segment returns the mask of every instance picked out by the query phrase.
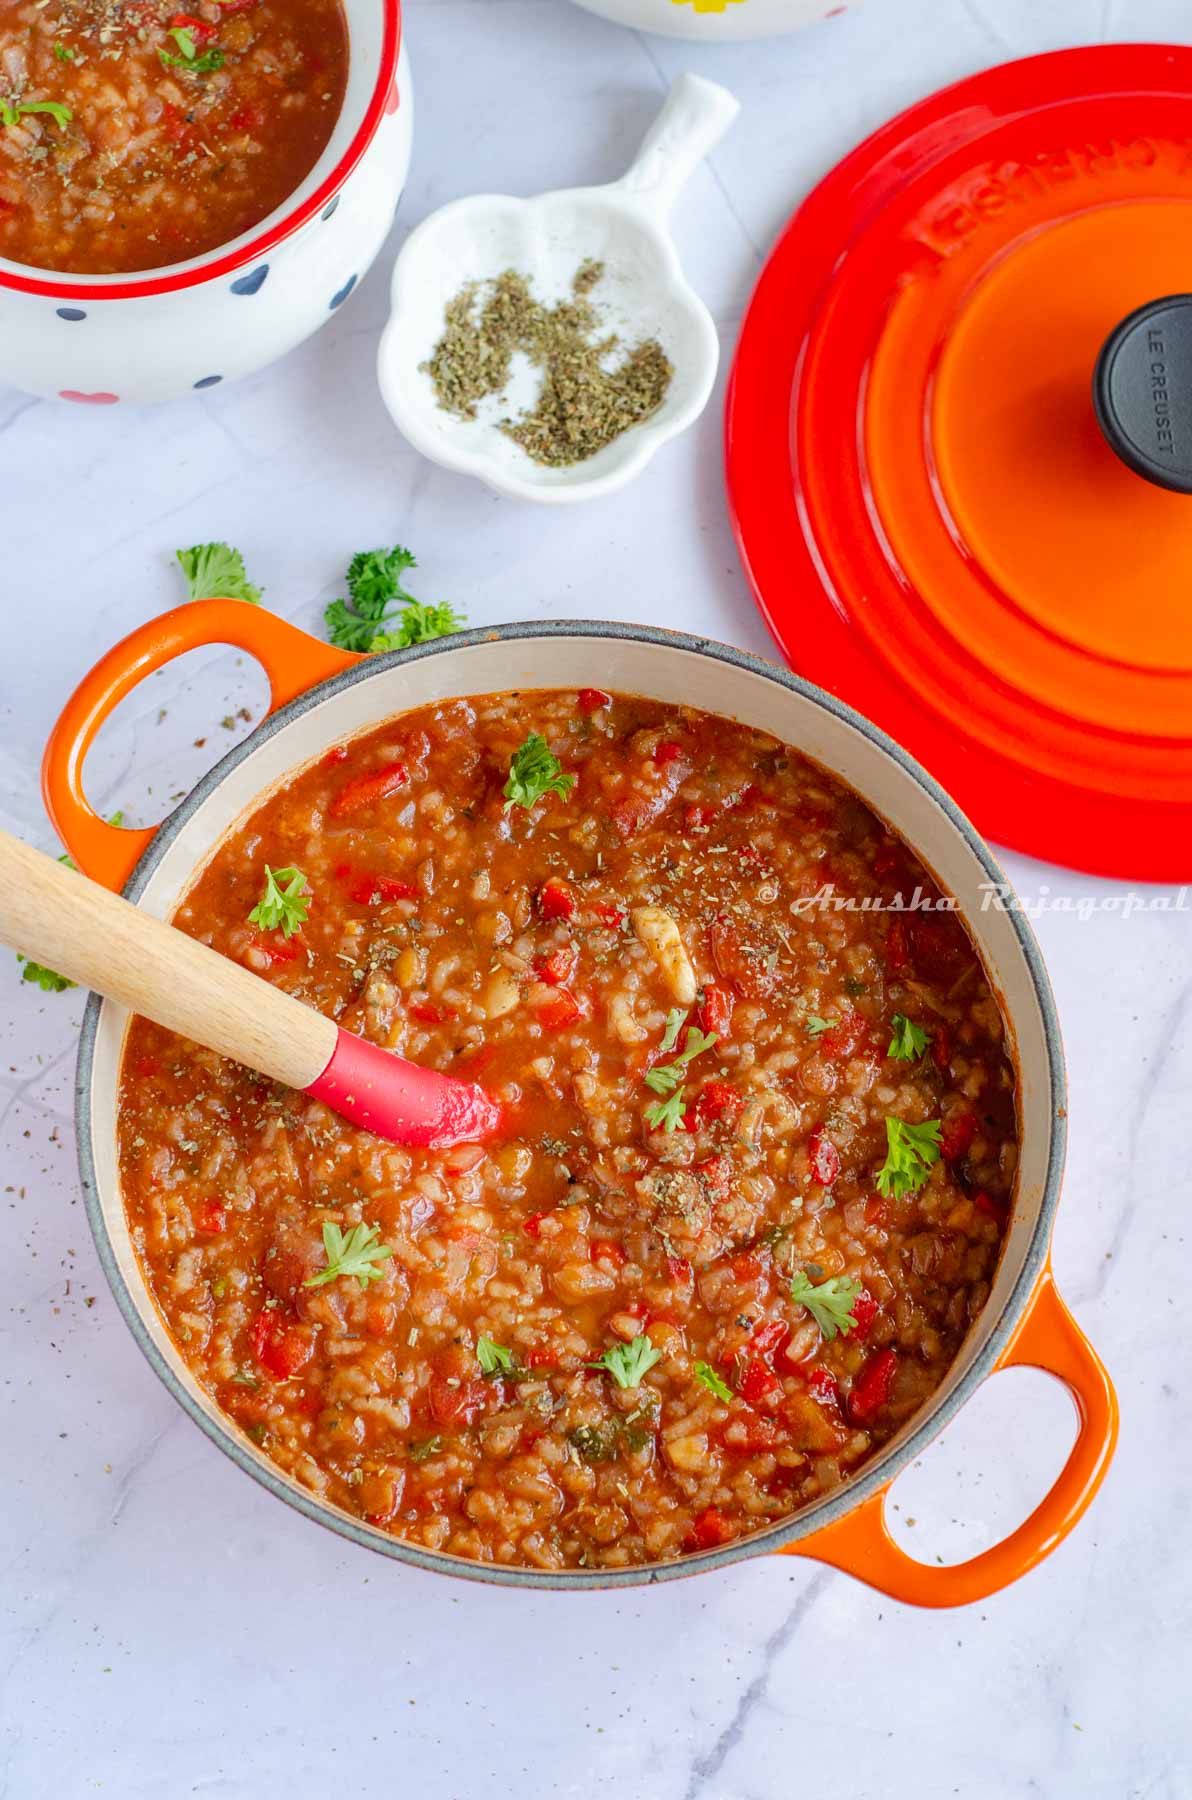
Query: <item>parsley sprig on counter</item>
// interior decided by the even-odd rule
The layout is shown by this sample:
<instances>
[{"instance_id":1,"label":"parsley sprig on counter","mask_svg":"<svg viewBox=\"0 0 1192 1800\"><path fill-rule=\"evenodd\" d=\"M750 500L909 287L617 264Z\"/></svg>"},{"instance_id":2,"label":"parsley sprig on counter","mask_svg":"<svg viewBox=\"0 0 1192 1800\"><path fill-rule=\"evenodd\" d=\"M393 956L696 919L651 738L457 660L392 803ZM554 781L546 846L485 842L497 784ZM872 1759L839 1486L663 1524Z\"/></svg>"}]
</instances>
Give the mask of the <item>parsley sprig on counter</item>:
<instances>
[{"instance_id":1,"label":"parsley sprig on counter","mask_svg":"<svg viewBox=\"0 0 1192 1800\"><path fill-rule=\"evenodd\" d=\"M528 810L547 793L556 793L565 801L575 783L576 776L563 773L561 764L541 735L531 732L512 757L504 789L506 814L517 804Z\"/></svg>"},{"instance_id":2,"label":"parsley sprig on counter","mask_svg":"<svg viewBox=\"0 0 1192 1800\"><path fill-rule=\"evenodd\" d=\"M619 1343L608 1350L598 1359L585 1365L590 1369L608 1372L620 1388L637 1388L646 1373L661 1359L661 1354L643 1332L627 1343Z\"/></svg>"},{"instance_id":3,"label":"parsley sprig on counter","mask_svg":"<svg viewBox=\"0 0 1192 1800\"><path fill-rule=\"evenodd\" d=\"M213 542L176 550L176 557L186 578L189 599L218 598L238 599L254 604L261 603L262 590L248 581L244 560L240 551L223 542Z\"/></svg>"},{"instance_id":4,"label":"parsley sprig on counter","mask_svg":"<svg viewBox=\"0 0 1192 1800\"><path fill-rule=\"evenodd\" d=\"M342 1277L356 1279L362 1289L369 1281L381 1279L382 1272L376 1265L392 1257L392 1249L380 1242L379 1226L356 1225L345 1235L337 1224L329 1222L323 1225L323 1240L327 1261L326 1268L309 1277L303 1285L308 1288L323 1285Z\"/></svg>"},{"instance_id":5,"label":"parsley sprig on counter","mask_svg":"<svg viewBox=\"0 0 1192 1800\"><path fill-rule=\"evenodd\" d=\"M847 1335L856 1325L853 1308L862 1291L861 1283L852 1278L831 1277L814 1284L805 1270L799 1270L792 1277L790 1291L792 1301L805 1307L814 1319L825 1339L832 1341L840 1331Z\"/></svg>"},{"instance_id":6,"label":"parsley sprig on counter","mask_svg":"<svg viewBox=\"0 0 1192 1800\"><path fill-rule=\"evenodd\" d=\"M644 1079L648 1088L666 1098L647 1109L645 1117L652 1130L663 1129L669 1134L678 1128L685 1115L683 1080L688 1066L693 1059L716 1044L717 1034L705 1034L696 1027L691 1027L682 1051L668 1063L656 1065L646 1072ZM687 1016L675 1009L669 1013L661 1047L664 1052L673 1048Z\"/></svg>"},{"instance_id":7,"label":"parsley sprig on counter","mask_svg":"<svg viewBox=\"0 0 1192 1800\"><path fill-rule=\"evenodd\" d=\"M933 1120L915 1125L887 1116L887 1158L874 1180L879 1192L885 1197L901 1197L920 1188L927 1179L931 1168L940 1158L941 1121Z\"/></svg>"},{"instance_id":8,"label":"parsley sprig on counter","mask_svg":"<svg viewBox=\"0 0 1192 1800\"><path fill-rule=\"evenodd\" d=\"M346 577L350 598L331 601L324 614L331 641L339 647L356 652L377 653L402 649L459 631L466 621L449 605L420 603L401 583L404 572L417 566L416 557L401 545L362 552L353 557ZM389 610L400 605L400 611Z\"/></svg>"},{"instance_id":9,"label":"parsley sprig on counter","mask_svg":"<svg viewBox=\"0 0 1192 1800\"><path fill-rule=\"evenodd\" d=\"M280 929L286 939L297 932L307 919L311 901L305 875L297 867L289 866L275 870L266 864L264 890L261 899L248 916L248 922L263 930Z\"/></svg>"},{"instance_id":10,"label":"parsley sprig on counter","mask_svg":"<svg viewBox=\"0 0 1192 1800\"><path fill-rule=\"evenodd\" d=\"M892 1020L892 1034L887 1053L893 1059L905 1061L916 1061L927 1048L928 1034L918 1025L900 1013L895 1013Z\"/></svg>"}]
</instances>

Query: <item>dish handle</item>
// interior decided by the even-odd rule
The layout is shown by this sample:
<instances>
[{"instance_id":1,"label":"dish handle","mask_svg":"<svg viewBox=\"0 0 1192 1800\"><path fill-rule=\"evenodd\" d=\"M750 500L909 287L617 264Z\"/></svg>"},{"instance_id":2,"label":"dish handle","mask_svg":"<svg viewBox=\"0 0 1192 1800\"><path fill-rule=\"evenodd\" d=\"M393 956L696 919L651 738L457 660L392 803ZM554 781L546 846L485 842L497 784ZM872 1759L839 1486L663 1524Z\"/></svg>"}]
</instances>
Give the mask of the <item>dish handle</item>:
<instances>
[{"instance_id":1,"label":"dish handle","mask_svg":"<svg viewBox=\"0 0 1192 1800\"><path fill-rule=\"evenodd\" d=\"M362 659L323 642L268 611L240 600L206 599L182 605L138 627L100 660L75 689L51 732L42 761L43 800L59 837L81 871L114 891L122 889L158 827L116 828L98 815L86 799L83 782L83 764L98 731L115 707L147 676L187 651L223 643L245 650L263 666L270 685L269 713Z\"/></svg>"},{"instance_id":2,"label":"dish handle","mask_svg":"<svg viewBox=\"0 0 1192 1800\"><path fill-rule=\"evenodd\" d=\"M1013 1338L995 1363L995 1371L1014 1366L1037 1367L1067 1385L1080 1418L1077 1439L1061 1472L1040 1505L1005 1539L970 1559L955 1565L926 1565L905 1554L890 1534L884 1516L885 1488L845 1516L779 1553L805 1555L848 1573L895 1600L926 1607L948 1607L980 1601L1002 1590L1046 1558L1077 1524L1103 1481L1115 1449L1118 1425L1117 1399L1105 1368L1057 1292L1050 1268L1045 1266Z\"/></svg>"}]
</instances>

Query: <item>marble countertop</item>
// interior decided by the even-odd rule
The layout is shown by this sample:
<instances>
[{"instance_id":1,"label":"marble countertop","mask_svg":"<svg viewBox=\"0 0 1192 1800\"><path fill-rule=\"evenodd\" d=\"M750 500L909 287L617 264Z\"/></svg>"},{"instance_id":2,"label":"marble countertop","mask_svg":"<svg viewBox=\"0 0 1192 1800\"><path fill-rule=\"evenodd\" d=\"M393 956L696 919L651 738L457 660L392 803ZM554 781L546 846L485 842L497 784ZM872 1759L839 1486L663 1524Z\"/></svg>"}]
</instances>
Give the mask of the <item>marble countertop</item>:
<instances>
[{"instance_id":1,"label":"marble countertop","mask_svg":"<svg viewBox=\"0 0 1192 1800\"><path fill-rule=\"evenodd\" d=\"M96 1262L76 1184L70 1093L81 996L36 993L0 953L0 1793L4 1800L239 1800L417 1793L420 1800L586 1799L617 1779L634 1800L775 1800L796 1790L862 1800L1081 1796L1082 1800L1185 1800L1192 1791L1192 1728L1183 1653L1192 1619L1190 1368L1178 1308L1192 1281L1187 1222L1192 1144L1192 910L1122 918L1045 910L1037 923L1065 1028L1072 1085L1071 1153L1054 1249L1058 1282L1115 1375L1124 1414L1120 1456L1089 1518L1044 1567L990 1602L951 1614L916 1613L814 1564L764 1559L649 1591L529 1596L437 1579L367 1556L277 1504L203 1440L155 1380L120 1319ZM432 207L479 186L515 193L618 174L674 73L692 67L738 92L743 116L678 208L679 246L730 350L765 248L806 186L880 119L944 81L1020 53L1109 37L1188 39L1188 0L883 0L787 40L704 50L620 30L557 0L406 0L418 112L412 178L394 235L376 267L318 338L260 377L169 408L86 412L0 390L0 824L51 848L36 782L41 746L68 689L118 636L181 597L173 548L216 537L241 545L270 606L313 626L358 546L400 539L420 555L420 594L464 605L472 622L599 614L687 627L769 653L731 543L721 492L718 403L623 496L562 513L516 505L422 461L396 437L377 397L372 366L390 262L402 235ZM996 1377L893 1492L895 1530L924 1559L953 1559L1001 1536L1030 1508L1064 1458L1074 1430L1068 1398L1041 1374ZM158 819L265 702L260 671L230 652L197 653L139 689L105 730L88 769L93 798L146 823ZM1105 897L1109 885L1010 855L1010 878L1030 897Z\"/></svg>"}]
</instances>

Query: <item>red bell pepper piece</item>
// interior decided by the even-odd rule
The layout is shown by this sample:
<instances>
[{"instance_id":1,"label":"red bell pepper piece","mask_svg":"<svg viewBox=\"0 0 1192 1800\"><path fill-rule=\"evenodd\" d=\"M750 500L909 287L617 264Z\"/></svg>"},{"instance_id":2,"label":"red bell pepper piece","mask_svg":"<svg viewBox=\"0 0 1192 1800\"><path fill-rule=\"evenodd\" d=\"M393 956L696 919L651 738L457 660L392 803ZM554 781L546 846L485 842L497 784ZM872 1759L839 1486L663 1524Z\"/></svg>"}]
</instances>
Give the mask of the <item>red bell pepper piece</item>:
<instances>
[{"instance_id":1,"label":"red bell pepper piece","mask_svg":"<svg viewBox=\"0 0 1192 1800\"><path fill-rule=\"evenodd\" d=\"M845 1009L839 1022L821 1034L817 1041L817 1050L831 1061L845 1061L855 1054L863 1045L870 1029L866 1018L851 1007Z\"/></svg>"},{"instance_id":2,"label":"red bell pepper piece","mask_svg":"<svg viewBox=\"0 0 1192 1800\"><path fill-rule=\"evenodd\" d=\"M977 1134L978 1120L972 1112L965 1112L951 1119L942 1129L940 1139L940 1152L943 1159L948 1162L956 1161L968 1152Z\"/></svg>"},{"instance_id":3,"label":"red bell pepper piece","mask_svg":"<svg viewBox=\"0 0 1192 1800\"><path fill-rule=\"evenodd\" d=\"M751 1358L747 1362L737 1390L748 1405L756 1407L772 1402L781 1392L781 1382L772 1370L762 1360Z\"/></svg>"},{"instance_id":4,"label":"red bell pepper piece","mask_svg":"<svg viewBox=\"0 0 1192 1800\"><path fill-rule=\"evenodd\" d=\"M854 1384L849 1399L849 1410L853 1418L862 1423L871 1419L889 1401L896 1369L896 1356L892 1350L886 1349L876 1352L868 1358Z\"/></svg>"},{"instance_id":5,"label":"red bell pepper piece","mask_svg":"<svg viewBox=\"0 0 1192 1800\"><path fill-rule=\"evenodd\" d=\"M704 988L696 1016L698 1026L703 1032L713 1034L720 1040L725 1039L730 1033L735 1001L735 997L728 989L709 982Z\"/></svg>"},{"instance_id":6,"label":"red bell pepper piece","mask_svg":"<svg viewBox=\"0 0 1192 1800\"><path fill-rule=\"evenodd\" d=\"M593 903L593 910L601 922L610 929L619 929L626 923L627 913L612 903L597 901Z\"/></svg>"},{"instance_id":7,"label":"red bell pepper piece","mask_svg":"<svg viewBox=\"0 0 1192 1800\"><path fill-rule=\"evenodd\" d=\"M420 1022L430 1024L440 1024L446 1022L455 1022L458 1018L458 1013L450 1009L443 1008L433 1003L413 1003L409 1008L410 1015Z\"/></svg>"},{"instance_id":8,"label":"red bell pepper piece","mask_svg":"<svg viewBox=\"0 0 1192 1800\"><path fill-rule=\"evenodd\" d=\"M277 1380L286 1380L299 1372L313 1356L314 1346L312 1335L278 1309L263 1308L254 1319L250 1333L253 1351L259 1365Z\"/></svg>"},{"instance_id":9,"label":"red bell pepper piece","mask_svg":"<svg viewBox=\"0 0 1192 1800\"><path fill-rule=\"evenodd\" d=\"M568 988L560 986L549 1001L536 1009L536 1017L546 1028L554 1030L567 1028L585 1016L585 1008Z\"/></svg>"},{"instance_id":10,"label":"red bell pepper piece","mask_svg":"<svg viewBox=\"0 0 1192 1800\"><path fill-rule=\"evenodd\" d=\"M198 1210L195 1216L195 1225L197 1230L208 1235L218 1235L226 1230L226 1210L223 1205L213 1200L207 1200Z\"/></svg>"},{"instance_id":11,"label":"red bell pepper piece","mask_svg":"<svg viewBox=\"0 0 1192 1800\"><path fill-rule=\"evenodd\" d=\"M652 759L658 767L665 766L679 758L682 754L682 746L677 742L670 740L662 740L655 748Z\"/></svg>"},{"instance_id":12,"label":"red bell pepper piece","mask_svg":"<svg viewBox=\"0 0 1192 1800\"><path fill-rule=\"evenodd\" d=\"M539 909L543 918L549 920L568 920L574 916L576 909L575 895L569 885L561 881L552 879L546 882L541 889L538 896Z\"/></svg>"},{"instance_id":13,"label":"red bell pepper piece","mask_svg":"<svg viewBox=\"0 0 1192 1800\"><path fill-rule=\"evenodd\" d=\"M1007 1217L1006 1209L992 1198L989 1194L982 1190L977 1192L973 1197L975 1207L986 1216L992 1219L999 1227L1004 1226Z\"/></svg>"},{"instance_id":14,"label":"red bell pepper piece","mask_svg":"<svg viewBox=\"0 0 1192 1800\"><path fill-rule=\"evenodd\" d=\"M598 1238L590 1241L589 1258L593 1264L607 1261L620 1268L626 1260L625 1254L620 1245L611 1240Z\"/></svg>"},{"instance_id":15,"label":"red bell pepper piece","mask_svg":"<svg viewBox=\"0 0 1192 1800\"><path fill-rule=\"evenodd\" d=\"M698 1126L722 1120L731 1125L740 1115L744 1107L744 1099L732 1085L715 1079L706 1083L697 1098L691 1115Z\"/></svg>"},{"instance_id":16,"label":"red bell pepper piece","mask_svg":"<svg viewBox=\"0 0 1192 1800\"><path fill-rule=\"evenodd\" d=\"M329 816L336 819L353 816L404 788L409 782L409 772L405 763L398 761L353 778L340 789L330 804Z\"/></svg>"},{"instance_id":17,"label":"red bell pepper piece","mask_svg":"<svg viewBox=\"0 0 1192 1800\"><path fill-rule=\"evenodd\" d=\"M906 927L904 920L895 916L889 927L886 940L886 957L890 970L894 973L903 973L907 968L910 960Z\"/></svg>"},{"instance_id":18,"label":"red bell pepper piece","mask_svg":"<svg viewBox=\"0 0 1192 1800\"><path fill-rule=\"evenodd\" d=\"M192 33L201 42L215 36L218 28L195 16L180 12L170 19L170 29L184 29Z\"/></svg>"},{"instance_id":19,"label":"red bell pepper piece","mask_svg":"<svg viewBox=\"0 0 1192 1800\"><path fill-rule=\"evenodd\" d=\"M522 1222L522 1228L531 1238L535 1239L539 1237L541 1223L546 1214L542 1212L536 1212L526 1217Z\"/></svg>"},{"instance_id":20,"label":"red bell pepper piece","mask_svg":"<svg viewBox=\"0 0 1192 1800\"><path fill-rule=\"evenodd\" d=\"M851 1307L851 1316L854 1322L848 1335L851 1341L862 1341L868 1334L880 1308L878 1303L868 1289L863 1288Z\"/></svg>"},{"instance_id":21,"label":"red bell pepper piece","mask_svg":"<svg viewBox=\"0 0 1192 1800\"><path fill-rule=\"evenodd\" d=\"M839 1404L839 1386L836 1378L828 1368L821 1364L813 1367L809 1372L807 1383L809 1391L819 1404L827 1406Z\"/></svg>"},{"instance_id":22,"label":"red bell pepper piece","mask_svg":"<svg viewBox=\"0 0 1192 1800\"><path fill-rule=\"evenodd\" d=\"M380 874L370 875L366 874L357 879L349 891L350 900L362 905L373 905L417 897L418 890L415 885L407 881Z\"/></svg>"},{"instance_id":23,"label":"red bell pepper piece","mask_svg":"<svg viewBox=\"0 0 1192 1800\"><path fill-rule=\"evenodd\" d=\"M427 1395L430 1412L436 1424L446 1427L471 1425L489 1397L490 1390L483 1380L433 1374L428 1384Z\"/></svg>"},{"instance_id":24,"label":"red bell pepper piece","mask_svg":"<svg viewBox=\"0 0 1192 1800\"><path fill-rule=\"evenodd\" d=\"M731 1541L736 1534L733 1526L723 1513L714 1507L707 1507L693 1522L691 1541L694 1547L700 1549L713 1548Z\"/></svg>"},{"instance_id":25,"label":"red bell pepper piece","mask_svg":"<svg viewBox=\"0 0 1192 1800\"><path fill-rule=\"evenodd\" d=\"M558 987L567 983L575 973L578 960L578 950L573 944L553 950L536 958L533 967L540 979L548 985Z\"/></svg>"},{"instance_id":26,"label":"red bell pepper piece","mask_svg":"<svg viewBox=\"0 0 1192 1800\"><path fill-rule=\"evenodd\" d=\"M733 1164L729 1156L722 1154L706 1159L695 1166L694 1173L704 1182L710 1193L717 1195L727 1192L731 1184Z\"/></svg>"},{"instance_id":27,"label":"red bell pepper piece","mask_svg":"<svg viewBox=\"0 0 1192 1800\"><path fill-rule=\"evenodd\" d=\"M825 1134L821 1126L816 1126L808 1141L809 1168L813 1181L826 1188L831 1187L840 1174L841 1160L836 1146Z\"/></svg>"},{"instance_id":28,"label":"red bell pepper piece","mask_svg":"<svg viewBox=\"0 0 1192 1800\"><path fill-rule=\"evenodd\" d=\"M580 711L585 714L590 714L612 705L612 698L610 694L597 688L584 688L579 691L578 700Z\"/></svg>"},{"instance_id":29,"label":"red bell pepper piece","mask_svg":"<svg viewBox=\"0 0 1192 1800\"><path fill-rule=\"evenodd\" d=\"M757 1327L748 1341L748 1349L757 1357L769 1362L778 1353L790 1338L791 1326L783 1320L770 1320Z\"/></svg>"}]
</instances>

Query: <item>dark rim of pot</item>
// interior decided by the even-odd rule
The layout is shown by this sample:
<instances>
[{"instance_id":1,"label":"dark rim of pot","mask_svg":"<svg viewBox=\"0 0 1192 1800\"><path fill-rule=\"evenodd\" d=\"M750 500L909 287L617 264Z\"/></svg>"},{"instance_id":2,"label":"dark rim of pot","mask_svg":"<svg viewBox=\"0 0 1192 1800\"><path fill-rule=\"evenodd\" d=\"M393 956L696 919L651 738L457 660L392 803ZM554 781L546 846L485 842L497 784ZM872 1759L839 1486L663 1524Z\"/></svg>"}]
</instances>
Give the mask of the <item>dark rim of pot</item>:
<instances>
[{"instance_id":1,"label":"dark rim of pot","mask_svg":"<svg viewBox=\"0 0 1192 1800\"><path fill-rule=\"evenodd\" d=\"M960 1408L995 1368L1046 1261L1061 1182L1066 1142L1066 1085L1061 1038L1052 991L1037 943L1024 913L1012 908L1008 914L1029 971L1047 1042L1051 1124L1047 1169L1037 1217L1021 1270L981 1350L952 1393L900 1442L822 1500L747 1537L673 1561L620 1569L547 1571L489 1564L428 1550L378 1531L291 1485L278 1469L239 1440L234 1428L208 1413L184 1387L146 1328L141 1303L125 1282L108 1235L98 1192L92 1143L91 1086L102 999L92 993L85 1009L76 1074L75 1109L80 1173L88 1219L103 1269L125 1320L147 1360L176 1401L212 1442L240 1468L288 1506L364 1548L427 1571L495 1584L546 1589L629 1587L680 1578L787 1546L842 1518L881 1490L951 1422ZM830 694L748 652L689 634L615 622L551 620L479 628L373 658L315 686L269 715L248 737L224 755L159 827L122 891L136 902L178 833L228 775L254 754L266 740L315 706L390 669L496 641L566 638L636 642L694 653L757 675L811 702L864 736L914 780L962 836L991 882L1004 885L1006 877L979 833L932 776L888 735Z\"/></svg>"}]
</instances>

